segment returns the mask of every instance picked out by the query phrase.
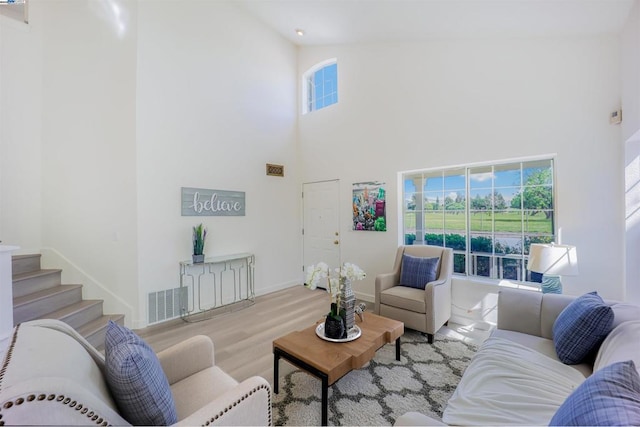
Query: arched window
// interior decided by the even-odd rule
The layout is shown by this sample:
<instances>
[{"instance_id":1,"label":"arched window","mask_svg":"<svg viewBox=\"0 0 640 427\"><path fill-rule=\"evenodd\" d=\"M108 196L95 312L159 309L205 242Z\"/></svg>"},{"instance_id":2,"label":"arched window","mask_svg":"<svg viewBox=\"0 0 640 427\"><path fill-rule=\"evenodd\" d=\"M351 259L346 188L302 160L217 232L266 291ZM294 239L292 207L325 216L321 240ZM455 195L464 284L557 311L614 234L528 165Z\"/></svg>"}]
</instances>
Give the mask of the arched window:
<instances>
[{"instance_id":1,"label":"arched window","mask_svg":"<svg viewBox=\"0 0 640 427\"><path fill-rule=\"evenodd\" d=\"M317 64L310 68L303 76L302 88L303 98L303 114L323 108L338 102L337 59L333 58Z\"/></svg>"}]
</instances>

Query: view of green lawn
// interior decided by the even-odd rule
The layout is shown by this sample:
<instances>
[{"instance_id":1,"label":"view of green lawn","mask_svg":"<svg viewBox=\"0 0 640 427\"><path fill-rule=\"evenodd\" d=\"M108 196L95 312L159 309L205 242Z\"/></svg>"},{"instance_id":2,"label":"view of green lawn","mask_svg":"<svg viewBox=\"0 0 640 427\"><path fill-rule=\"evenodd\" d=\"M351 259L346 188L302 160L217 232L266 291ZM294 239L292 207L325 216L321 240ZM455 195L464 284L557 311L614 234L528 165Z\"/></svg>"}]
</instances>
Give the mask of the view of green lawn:
<instances>
[{"instance_id":1,"label":"view of green lawn","mask_svg":"<svg viewBox=\"0 0 640 427\"><path fill-rule=\"evenodd\" d=\"M520 211L507 211L503 212L481 211L471 214L470 223L471 231L479 232L514 233L536 233L553 234L553 221L542 212L538 212L531 216L527 211L523 218ZM466 217L464 212L436 211L425 211L424 215L425 221L425 231L439 232L443 230L448 233L453 232L463 233L466 229ZM416 214L422 214L419 212L405 212L404 229L408 232L415 230ZM495 231L493 228L495 223Z\"/></svg>"},{"instance_id":2,"label":"view of green lawn","mask_svg":"<svg viewBox=\"0 0 640 427\"><path fill-rule=\"evenodd\" d=\"M452 175L448 170L415 172L409 173L404 177L404 213L403 224L405 245L426 244L439 246L443 245L454 250L454 269L456 273L500 279L527 280L528 274L525 269L530 245L534 243L547 243L554 240L553 163L551 159L516 164L469 167Z\"/></svg>"}]
</instances>

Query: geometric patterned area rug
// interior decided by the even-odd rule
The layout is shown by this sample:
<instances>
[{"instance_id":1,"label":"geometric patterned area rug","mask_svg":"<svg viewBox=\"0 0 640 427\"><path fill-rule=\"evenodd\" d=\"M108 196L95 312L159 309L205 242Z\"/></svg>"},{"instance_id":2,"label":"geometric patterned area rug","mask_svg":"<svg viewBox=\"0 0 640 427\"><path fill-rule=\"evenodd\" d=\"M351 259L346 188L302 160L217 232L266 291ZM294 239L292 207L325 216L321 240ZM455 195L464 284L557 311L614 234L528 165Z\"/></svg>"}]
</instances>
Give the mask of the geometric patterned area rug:
<instances>
[{"instance_id":1,"label":"geometric patterned area rug","mask_svg":"<svg viewBox=\"0 0 640 427\"><path fill-rule=\"evenodd\" d=\"M398 417L409 411L420 412L433 418L440 420L447 402L459 382L463 372L477 350L477 346L440 335L436 336L433 344L428 344L426 335L408 328L401 339L401 361L395 361L395 343L388 344L378 350L369 365L345 375L329 388L328 411L328 425L377 426L392 425ZM321 422L321 380L296 369L280 379L279 394L273 394L273 415L275 425L293 425L318 426Z\"/></svg>"}]
</instances>

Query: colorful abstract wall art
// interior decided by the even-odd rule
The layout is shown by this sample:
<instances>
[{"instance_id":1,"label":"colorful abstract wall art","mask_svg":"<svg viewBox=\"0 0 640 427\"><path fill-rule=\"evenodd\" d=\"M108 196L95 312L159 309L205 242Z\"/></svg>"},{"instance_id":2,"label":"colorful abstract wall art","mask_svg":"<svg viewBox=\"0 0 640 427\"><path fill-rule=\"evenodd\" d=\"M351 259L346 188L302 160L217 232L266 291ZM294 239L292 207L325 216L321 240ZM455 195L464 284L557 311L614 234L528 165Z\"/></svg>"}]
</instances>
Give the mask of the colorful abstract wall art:
<instances>
[{"instance_id":1,"label":"colorful abstract wall art","mask_svg":"<svg viewBox=\"0 0 640 427\"><path fill-rule=\"evenodd\" d=\"M352 204L353 214L353 230L362 231L386 231L386 204L384 183L376 182L362 182L353 184L353 200Z\"/></svg>"}]
</instances>

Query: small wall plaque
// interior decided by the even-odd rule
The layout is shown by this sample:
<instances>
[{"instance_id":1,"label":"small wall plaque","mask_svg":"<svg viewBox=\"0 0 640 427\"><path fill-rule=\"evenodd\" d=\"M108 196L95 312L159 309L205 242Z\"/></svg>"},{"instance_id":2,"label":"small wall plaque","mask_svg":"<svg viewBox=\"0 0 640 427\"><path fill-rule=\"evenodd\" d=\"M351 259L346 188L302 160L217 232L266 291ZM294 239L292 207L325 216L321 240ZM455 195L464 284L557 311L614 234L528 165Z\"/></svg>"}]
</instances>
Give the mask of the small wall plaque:
<instances>
[{"instance_id":1,"label":"small wall plaque","mask_svg":"<svg viewBox=\"0 0 640 427\"><path fill-rule=\"evenodd\" d=\"M284 177L284 166L282 165L268 164L267 162L266 167L266 175L271 176L275 176Z\"/></svg>"},{"instance_id":2,"label":"small wall plaque","mask_svg":"<svg viewBox=\"0 0 640 427\"><path fill-rule=\"evenodd\" d=\"M182 187L181 208L182 216L245 216L245 192L194 188Z\"/></svg>"}]
</instances>

